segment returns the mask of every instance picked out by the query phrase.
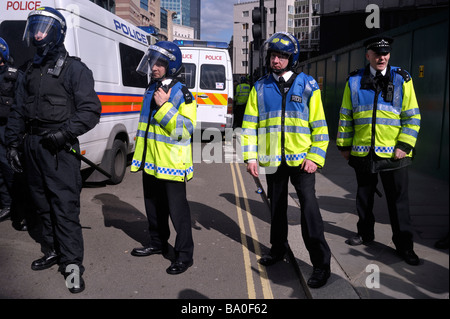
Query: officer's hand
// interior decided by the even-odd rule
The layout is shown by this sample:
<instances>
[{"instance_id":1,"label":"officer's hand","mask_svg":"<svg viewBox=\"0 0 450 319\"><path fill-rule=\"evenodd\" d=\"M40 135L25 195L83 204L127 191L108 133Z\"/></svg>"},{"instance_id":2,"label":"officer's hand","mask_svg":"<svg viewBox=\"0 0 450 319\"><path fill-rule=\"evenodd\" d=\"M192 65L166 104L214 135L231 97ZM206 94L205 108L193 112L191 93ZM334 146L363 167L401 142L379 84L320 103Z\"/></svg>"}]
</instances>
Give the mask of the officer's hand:
<instances>
[{"instance_id":1,"label":"officer's hand","mask_svg":"<svg viewBox=\"0 0 450 319\"><path fill-rule=\"evenodd\" d=\"M19 156L19 154L16 148L9 148L7 152L7 159L9 164L13 171L17 173L21 173L23 172L23 168L20 161Z\"/></svg>"},{"instance_id":2,"label":"officer's hand","mask_svg":"<svg viewBox=\"0 0 450 319\"><path fill-rule=\"evenodd\" d=\"M344 150L346 151L341 151L341 154L345 159L346 160L348 161L350 157L351 151L349 150Z\"/></svg>"},{"instance_id":3,"label":"officer's hand","mask_svg":"<svg viewBox=\"0 0 450 319\"><path fill-rule=\"evenodd\" d=\"M258 177L259 173L258 172L258 163L256 162L248 162L247 165L247 170L252 176L257 177Z\"/></svg>"},{"instance_id":4,"label":"officer's hand","mask_svg":"<svg viewBox=\"0 0 450 319\"><path fill-rule=\"evenodd\" d=\"M154 99L158 107L160 107L166 102L169 100L172 88L170 88L167 92L161 87L159 88L158 88L154 94Z\"/></svg>"},{"instance_id":5,"label":"officer's hand","mask_svg":"<svg viewBox=\"0 0 450 319\"><path fill-rule=\"evenodd\" d=\"M64 149L66 145L67 141L67 139L65 135L62 131L55 131L57 132L49 133L42 138L41 142L44 148L48 149L51 153L56 153Z\"/></svg>"},{"instance_id":6,"label":"officer's hand","mask_svg":"<svg viewBox=\"0 0 450 319\"><path fill-rule=\"evenodd\" d=\"M314 173L317 169L318 168L317 164L310 160L306 159L305 159L301 165L301 169L308 173Z\"/></svg>"},{"instance_id":7,"label":"officer's hand","mask_svg":"<svg viewBox=\"0 0 450 319\"><path fill-rule=\"evenodd\" d=\"M396 148L395 151L394 155L394 159L396 160L400 159L405 158L407 153L402 150L398 148Z\"/></svg>"}]
</instances>

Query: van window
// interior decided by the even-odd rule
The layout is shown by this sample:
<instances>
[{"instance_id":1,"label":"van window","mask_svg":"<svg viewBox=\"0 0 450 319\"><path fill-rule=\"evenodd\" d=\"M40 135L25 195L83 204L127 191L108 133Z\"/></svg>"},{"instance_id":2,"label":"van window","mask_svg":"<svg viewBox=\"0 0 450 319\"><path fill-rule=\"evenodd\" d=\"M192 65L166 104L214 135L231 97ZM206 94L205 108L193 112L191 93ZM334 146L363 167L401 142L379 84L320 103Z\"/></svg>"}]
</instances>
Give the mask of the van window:
<instances>
[{"instance_id":1,"label":"van window","mask_svg":"<svg viewBox=\"0 0 450 319\"><path fill-rule=\"evenodd\" d=\"M33 58L36 49L27 47L26 43L22 40L22 36L24 32L26 21L3 21L0 25L0 35L8 44L10 52L10 56L12 56L14 60L14 66L25 70L27 63L27 61Z\"/></svg>"},{"instance_id":2,"label":"van window","mask_svg":"<svg viewBox=\"0 0 450 319\"><path fill-rule=\"evenodd\" d=\"M122 81L124 86L137 87L146 88L148 84L147 81L147 77L136 72L136 69L144 54L145 53L135 48L129 46L122 43L119 43L120 56L122 69Z\"/></svg>"},{"instance_id":3,"label":"van window","mask_svg":"<svg viewBox=\"0 0 450 319\"><path fill-rule=\"evenodd\" d=\"M181 72L179 76L178 76L180 81L184 84L185 84L188 89L192 89L195 87L196 71L196 65L192 63L183 63L183 67Z\"/></svg>"},{"instance_id":4,"label":"van window","mask_svg":"<svg viewBox=\"0 0 450 319\"><path fill-rule=\"evenodd\" d=\"M222 65L216 65L204 64L201 66L200 77L200 89L219 90L226 90L226 85L225 67Z\"/></svg>"}]
</instances>

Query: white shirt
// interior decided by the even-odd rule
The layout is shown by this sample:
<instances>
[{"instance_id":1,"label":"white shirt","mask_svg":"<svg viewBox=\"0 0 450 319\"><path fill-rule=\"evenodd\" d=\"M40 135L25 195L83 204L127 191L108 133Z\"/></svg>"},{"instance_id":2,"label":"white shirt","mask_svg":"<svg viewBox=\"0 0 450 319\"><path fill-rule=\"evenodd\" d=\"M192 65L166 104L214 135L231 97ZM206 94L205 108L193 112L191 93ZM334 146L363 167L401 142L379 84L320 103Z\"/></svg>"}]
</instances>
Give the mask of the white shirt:
<instances>
[{"instance_id":1,"label":"white shirt","mask_svg":"<svg viewBox=\"0 0 450 319\"><path fill-rule=\"evenodd\" d=\"M377 71L371 66L370 67L370 72L373 78L374 77L375 77ZM385 69L381 71L381 73L384 77L387 71L387 68L385 68Z\"/></svg>"},{"instance_id":2,"label":"white shirt","mask_svg":"<svg viewBox=\"0 0 450 319\"><path fill-rule=\"evenodd\" d=\"M288 81L292 75L293 73L292 71L288 71L281 76L284 78L285 82L289 82ZM274 73L273 72L273 76L278 83L280 76Z\"/></svg>"}]
</instances>

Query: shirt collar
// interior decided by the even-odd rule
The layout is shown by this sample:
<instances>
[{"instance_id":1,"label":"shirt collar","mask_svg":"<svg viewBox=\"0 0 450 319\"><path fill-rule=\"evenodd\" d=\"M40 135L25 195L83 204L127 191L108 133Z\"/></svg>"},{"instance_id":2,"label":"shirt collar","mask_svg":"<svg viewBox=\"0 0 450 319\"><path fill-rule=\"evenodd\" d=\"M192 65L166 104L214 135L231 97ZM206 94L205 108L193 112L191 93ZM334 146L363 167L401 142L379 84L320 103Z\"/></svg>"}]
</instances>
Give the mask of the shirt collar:
<instances>
[{"instance_id":1,"label":"shirt collar","mask_svg":"<svg viewBox=\"0 0 450 319\"><path fill-rule=\"evenodd\" d=\"M284 78L285 82L289 82L288 81L291 77L293 73L292 71L288 71L281 76ZM280 76L276 75L278 74L272 73L274 77L277 82L279 81Z\"/></svg>"},{"instance_id":2,"label":"shirt collar","mask_svg":"<svg viewBox=\"0 0 450 319\"><path fill-rule=\"evenodd\" d=\"M371 66L370 67L370 72L373 77L375 77L377 71ZM384 77L385 76L387 69L386 67L385 69L381 71L381 73Z\"/></svg>"}]
</instances>

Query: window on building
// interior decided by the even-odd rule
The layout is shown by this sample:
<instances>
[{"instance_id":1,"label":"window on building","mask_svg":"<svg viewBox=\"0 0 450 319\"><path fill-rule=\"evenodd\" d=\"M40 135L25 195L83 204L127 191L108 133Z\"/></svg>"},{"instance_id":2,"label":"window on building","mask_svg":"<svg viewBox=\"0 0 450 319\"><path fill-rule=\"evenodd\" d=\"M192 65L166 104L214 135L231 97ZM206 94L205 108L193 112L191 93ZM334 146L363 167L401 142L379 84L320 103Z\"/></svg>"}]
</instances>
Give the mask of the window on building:
<instances>
[{"instance_id":1,"label":"window on building","mask_svg":"<svg viewBox=\"0 0 450 319\"><path fill-rule=\"evenodd\" d=\"M317 13L320 13L320 3L315 3L317 4L313 4L313 11Z\"/></svg>"},{"instance_id":2,"label":"window on building","mask_svg":"<svg viewBox=\"0 0 450 319\"><path fill-rule=\"evenodd\" d=\"M161 8L160 13L160 28L163 30L167 30L168 28L168 22L167 11L165 9Z\"/></svg>"},{"instance_id":3,"label":"window on building","mask_svg":"<svg viewBox=\"0 0 450 319\"><path fill-rule=\"evenodd\" d=\"M243 11L242 13L242 17L249 17L249 11Z\"/></svg>"},{"instance_id":4,"label":"window on building","mask_svg":"<svg viewBox=\"0 0 450 319\"><path fill-rule=\"evenodd\" d=\"M145 9L143 10L149 11L148 8L148 0L140 0L140 8Z\"/></svg>"}]
</instances>

